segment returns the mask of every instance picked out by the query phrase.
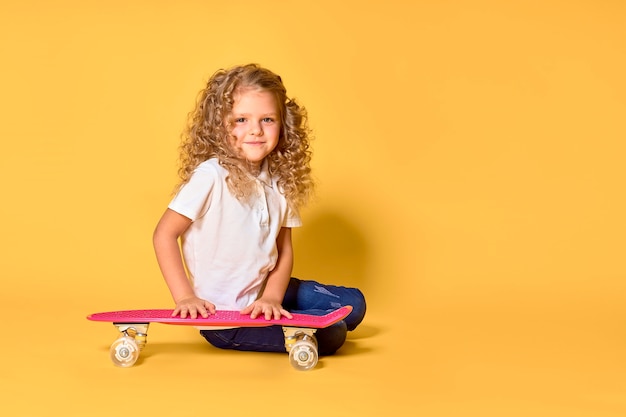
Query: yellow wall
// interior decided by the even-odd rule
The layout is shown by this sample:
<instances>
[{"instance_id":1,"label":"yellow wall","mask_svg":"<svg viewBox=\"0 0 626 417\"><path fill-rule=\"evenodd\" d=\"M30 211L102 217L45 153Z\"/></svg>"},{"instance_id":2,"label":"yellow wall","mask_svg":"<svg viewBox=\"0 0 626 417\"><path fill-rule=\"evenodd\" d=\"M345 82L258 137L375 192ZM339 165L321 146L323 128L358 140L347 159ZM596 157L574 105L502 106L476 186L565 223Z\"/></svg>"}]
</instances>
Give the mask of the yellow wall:
<instances>
[{"instance_id":1,"label":"yellow wall","mask_svg":"<svg viewBox=\"0 0 626 417\"><path fill-rule=\"evenodd\" d=\"M4 2L0 7L0 115L1 241L2 305L9 310L60 301L80 317L91 311L171 303L153 258L150 237L175 183L178 137L197 92L215 68L256 61L282 75L289 91L308 108L314 133L314 170L319 182L318 198L304 213L305 227L295 232L297 275L362 288L369 297L371 314L382 330L401 322L404 329L421 324L421 331L445 339L446 330L483 323L476 330L521 339L554 337L553 329L571 328L567 343L581 343L575 336L580 324L590 336L581 338L595 361L604 354L592 348L591 337L618 338L624 346L626 224L625 216L626 3L615 1L306 1L45 1ZM433 346L426 353L445 356L449 347ZM399 312L412 318L397 320Z\"/></svg>"}]
</instances>

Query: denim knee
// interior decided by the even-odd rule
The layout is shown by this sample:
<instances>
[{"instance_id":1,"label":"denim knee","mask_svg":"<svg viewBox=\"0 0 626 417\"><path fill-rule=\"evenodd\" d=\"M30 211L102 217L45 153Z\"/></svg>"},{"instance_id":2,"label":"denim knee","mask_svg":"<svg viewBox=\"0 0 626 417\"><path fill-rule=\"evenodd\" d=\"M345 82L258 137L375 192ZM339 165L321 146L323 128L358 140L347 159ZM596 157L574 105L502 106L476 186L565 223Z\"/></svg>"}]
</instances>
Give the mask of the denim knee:
<instances>
[{"instance_id":1,"label":"denim knee","mask_svg":"<svg viewBox=\"0 0 626 417\"><path fill-rule=\"evenodd\" d=\"M333 325L325 328L318 329L315 335L318 345L318 352L320 356L326 356L334 354L345 342L347 335L347 327L345 322L343 320Z\"/></svg>"},{"instance_id":2,"label":"denim knee","mask_svg":"<svg viewBox=\"0 0 626 417\"><path fill-rule=\"evenodd\" d=\"M224 349L231 349L237 346L233 343L231 338L223 334L225 332L215 331L206 331L202 330L200 333L210 344L217 348Z\"/></svg>"},{"instance_id":3,"label":"denim knee","mask_svg":"<svg viewBox=\"0 0 626 417\"><path fill-rule=\"evenodd\" d=\"M285 345L283 331L281 326L269 326L265 327L244 327L220 330L200 330L201 335L213 346L222 349L231 349L243 351L274 352L285 352Z\"/></svg>"},{"instance_id":4,"label":"denim knee","mask_svg":"<svg viewBox=\"0 0 626 417\"><path fill-rule=\"evenodd\" d=\"M347 305L351 305L353 309L346 319L347 330L352 331L361 323L365 316L366 310L366 303L365 298L363 294L360 290L355 288L351 288L350 294L343 300Z\"/></svg>"}]
</instances>

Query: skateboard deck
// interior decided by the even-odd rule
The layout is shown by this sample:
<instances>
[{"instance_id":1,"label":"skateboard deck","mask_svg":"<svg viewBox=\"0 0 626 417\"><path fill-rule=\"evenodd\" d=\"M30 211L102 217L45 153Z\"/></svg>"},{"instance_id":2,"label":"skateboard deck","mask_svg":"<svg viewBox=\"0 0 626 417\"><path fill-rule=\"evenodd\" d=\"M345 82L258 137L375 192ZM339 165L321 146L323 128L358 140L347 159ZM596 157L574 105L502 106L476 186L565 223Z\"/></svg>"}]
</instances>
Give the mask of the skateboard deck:
<instances>
[{"instance_id":1,"label":"skateboard deck","mask_svg":"<svg viewBox=\"0 0 626 417\"><path fill-rule=\"evenodd\" d=\"M345 306L322 316L316 316L304 314L292 313L293 319L286 318L266 320L263 316L253 319L248 315L241 314L239 311L219 310L207 317L189 318L172 317L173 309L126 310L97 313L87 316L88 320L116 323L157 323L177 325L184 325L206 327L263 327L275 325L310 328L318 329L327 327L338 322L347 316L352 310L352 306Z\"/></svg>"},{"instance_id":2,"label":"skateboard deck","mask_svg":"<svg viewBox=\"0 0 626 417\"><path fill-rule=\"evenodd\" d=\"M289 355L291 365L298 370L307 370L313 368L318 362L317 342L314 334L317 329L328 327L347 317L352 310L352 306L344 306L325 315L320 316L292 313L293 318L283 318L266 320L263 316L253 319L248 315L243 315L239 311L219 310L205 318L201 317L191 318L172 317L173 309L126 310L105 312L90 314L87 319L93 321L113 323L120 333L120 337L111 345L110 351L111 359L116 366L127 367L134 365L147 342L147 333L150 323L191 326L202 329L210 329L244 327L264 327L278 325L282 326L285 339L285 347Z\"/></svg>"}]
</instances>

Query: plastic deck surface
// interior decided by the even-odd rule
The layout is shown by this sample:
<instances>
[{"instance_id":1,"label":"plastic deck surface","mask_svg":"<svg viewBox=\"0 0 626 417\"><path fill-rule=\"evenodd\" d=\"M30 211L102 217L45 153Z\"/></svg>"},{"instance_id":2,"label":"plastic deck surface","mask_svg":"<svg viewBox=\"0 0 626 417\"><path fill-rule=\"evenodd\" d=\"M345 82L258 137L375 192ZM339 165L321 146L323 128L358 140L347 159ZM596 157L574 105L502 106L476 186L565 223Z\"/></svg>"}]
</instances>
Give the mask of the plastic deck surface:
<instances>
[{"instance_id":1,"label":"plastic deck surface","mask_svg":"<svg viewBox=\"0 0 626 417\"><path fill-rule=\"evenodd\" d=\"M220 310L206 318L199 317L195 319L189 318L171 317L173 310L169 309L131 310L96 313L89 315L87 319L94 321L121 323L132 323L137 324L154 322L167 324L201 326L227 326L260 327L275 325L315 328L324 328L338 322L347 316L352 310L352 306L344 306L323 316L315 316L303 314L292 313L293 319L283 318L276 320L266 320L263 316L252 320L249 315L244 315L237 311Z\"/></svg>"}]
</instances>

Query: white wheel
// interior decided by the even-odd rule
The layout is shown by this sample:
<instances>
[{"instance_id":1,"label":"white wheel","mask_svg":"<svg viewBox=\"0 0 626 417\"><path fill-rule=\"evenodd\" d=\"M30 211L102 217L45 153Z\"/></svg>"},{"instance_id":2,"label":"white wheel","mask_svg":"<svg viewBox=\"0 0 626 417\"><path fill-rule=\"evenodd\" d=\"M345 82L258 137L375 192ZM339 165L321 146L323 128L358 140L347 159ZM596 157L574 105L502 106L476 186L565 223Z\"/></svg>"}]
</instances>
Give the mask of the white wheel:
<instances>
[{"instance_id":1,"label":"white wheel","mask_svg":"<svg viewBox=\"0 0 626 417\"><path fill-rule=\"evenodd\" d=\"M122 336L113 343L110 348L110 356L112 361L116 366L123 367L132 367L138 359L140 350L136 342L132 337L126 336Z\"/></svg>"},{"instance_id":2,"label":"white wheel","mask_svg":"<svg viewBox=\"0 0 626 417\"><path fill-rule=\"evenodd\" d=\"M289 353L290 362L293 367L298 370L303 370L301 371L312 369L318 362L318 353L316 345L312 340L298 340L292 347Z\"/></svg>"}]
</instances>

